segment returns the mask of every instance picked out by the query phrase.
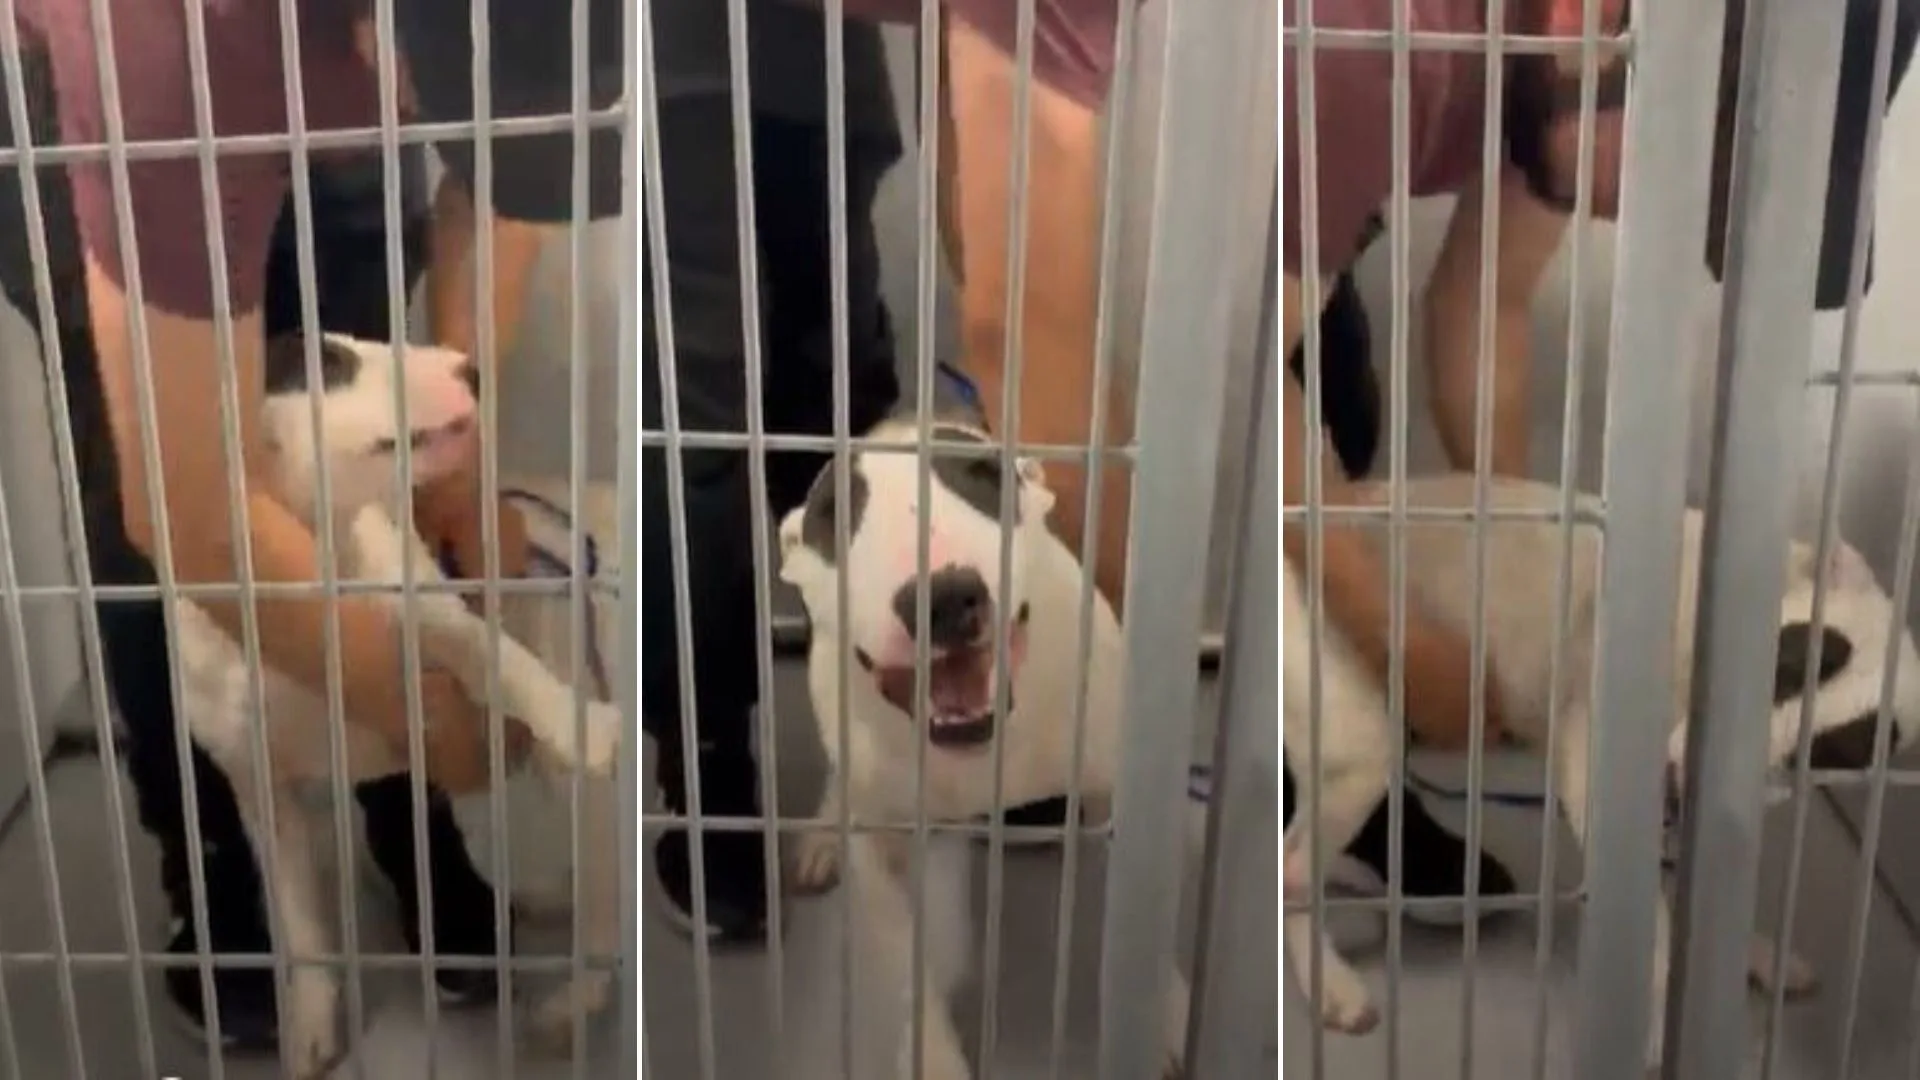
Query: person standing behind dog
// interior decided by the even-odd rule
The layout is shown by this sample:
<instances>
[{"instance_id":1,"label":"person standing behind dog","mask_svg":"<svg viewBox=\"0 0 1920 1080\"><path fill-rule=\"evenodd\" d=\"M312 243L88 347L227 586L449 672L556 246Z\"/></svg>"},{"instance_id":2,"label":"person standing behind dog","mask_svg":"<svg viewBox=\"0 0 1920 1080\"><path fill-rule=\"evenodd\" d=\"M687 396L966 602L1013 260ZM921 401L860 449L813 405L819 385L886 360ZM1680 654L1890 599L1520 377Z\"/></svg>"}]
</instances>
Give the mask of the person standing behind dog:
<instances>
[{"instance_id":1,"label":"person standing behind dog","mask_svg":"<svg viewBox=\"0 0 1920 1080\"><path fill-rule=\"evenodd\" d=\"M258 429L271 240L289 187L289 160L282 154L220 155L216 169L229 278L214 283L198 162L190 155L128 164L132 225L144 273L136 273L119 244L109 163L95 159L43 170L43 179L64 173L72 189L50 185L49 226L73 221L77 233L56 272L62 338L68 357L98 355L92 370L68 378L94 379L94 431L109 434L79 449L85 474L114 480L89 492L89 541L100 577L152 578L151 557L159 528L169 529L175 574L182 583L235 582L223 442L205 422L221 391L215 288L232 314L243 456L250 478L265 461ZM470 140L438 144L454 186L443 186L433 247L439 266L434 295L444 299L472 280L472 219L483 218L508 258L495 287L503 322L516 321L532 242L570 220L572 137L562 134L497 138L493 206L461 219L455 188L470 190L474 164ZM184 139L194 135L194 82L187 61L188 8L171 0L115 0L113 58L127 140ZM34 133L39 144L106 142L108 135L88 0L16 0L29 73L29 113L52 130ZM238 0L204 10L213 126L219 136L287 131L278 2ZM571 101L571 5L490 0L494 113L500 116L566 113ZM378 120L377 82L364 58L363 4L301 4L301 74L309 130L369 126ZM395 5L399 52L408 62L407 88L423 119L442 122L472 120L470 14L466 0L407 0ZM396 621L382 602L348 597L337 603L347 717L405 748L407 696ZM424 675L426 765L433 783L455 793L483 789L490 780L486 716L446 674ZM251 482L244 511L257 581L310 582L320 579L314 536L265 486ZM328 606L317 600L263 599L256 602L264 657L276 669L324 693ZM469 474L419 495L416 525L468 577L480 573L478 497ZM617 0L590 0L590 104L605 109L619 94L624 42ZM161 455L145 461L135 389L131 281L140 281ZM590 135L590 217L619 212L619 133L601 127ZM525 541L515 512L502 505L500 566L510 576L525 566ZM471 343L460 305L441 299L434 328L458 346ZM7 259L8 296L31 304L30 262ZM180 845L179 822L148 820L149 782L142 792L143 820L165 847ZM164 677L164 637L145 632L128 639ZM163 473L168 505L158 517L146 498L148 468ZM240 632L238 603L203 605L231 634ZM525 751L526 732L509 717L505 735L509 766Z\"/></svg>"},{"instance_id":2,"label":"person standing behind dog","mask_svg":"<svg viewBox=\"0 0 1920 1080\"><path fill-rule=\"evenodd\" d=\"M725 6L707 0L655 0L652 9L667 246L682 429L745 432L747 409L764 405L768 432L824 434L833 431L833 316L827 175L825 28L817 0L762 0L747 6L763 373L762 403L746 398ZM659 783L668 810L686 812L684 770L691 755L706 815L756 816L760 811L750 718L756 696L751 505L746 453L693 449L684 456L695 687L679 686L675 608L667 591L644 607L643 722L658 747ZM1034 262L1048 264L1066 283L1027 308L1027 327L1055 335L1043 350L1053 374L1031 386L1022 439L1044 439L1046 423L1085 425L1090 406L1097 146L1089 101L1100 99L1111 58L1115 0L1042 0L1036 54L1036 147L1045 147L1062 188L1033 213ZM899 398L894 339L879 288L879 251L870 215L880 179L901 155L897 121L877 28L858 19L914 20L918 5L852 0L844 6L850 431L864 431L887 414ZM984 300L1003 271L975 254L1005 249L1006 169L987 165L1009 148L1011 108L987 113L991 99L1005 102L1015 8L1008 0L948 1L958 156L960 219L948 236L961 248L966 368L997 401L998 340ZM721 942L758 940L765 933L765 858L759 833L709 832L703 841L709 924L695 930ZM679 921L691 928L693 865L687 833L664 831L654 851L655 871ZM798 504L828 458L817 454L774 453L767 460L767 492L776 514ZM665 454L643 449L643 522L667 521ZM643 339L643 422L649 430L663 426L656 340ZM669 530L643 527L643 574L670 581L673 568ZM1078 542L1080 504L1071 469L1060 478L1063 532ZM677 710L689 689L697 699L698 747L683 749ZM1007 813L1013 821L1064 819L1058 799ZM1112 561L1101 580L1116 600L1120 561ZM1106 544L1124 554L1124 525L1108 529ZM1124 482L1107 504L1124 523ZM1074 150L1062 159L1053 140L1063 134ZM1085 359L1056 355L1085 345Z\"/></svg>"},{"instance_id":3,"label":"person standing behind dog","mask_svg":"<svg viewBox=\"0 0 1920 1080\"><path fill-rule=\"evenodd\" d=\"M1542 275L1558 249L1574 205L1579 137L1578 57L1509 56L1504 136L1506 153L1497 182L1499 222L1495 300L1492 472L1521 476L1528 469L1531 303ZM1424 300L1434 418L1450 465L1472 469L1477 365L1483 58L1476 54L1415 52L1412 67L1411 195L1461 194ZM1370 219L1391 195L1391 70L1384 54L1327 49L1315 53L1319 265L1304 265L1301 207L1285 207L1284 346L1291 353L1303 334L1303 274L1315 271L1326 284L1351 266ZM1844 306L1866 117L1873 108L1871 76L1880 0L1849 0L1815 308L1830 311ZM1413 733L1434 744L1460 747L1468 741L1470 655L1466 641L1412 609L1408 610L1405 667ZM1360 530L1328 524L1322 565L1329 617L1352 640L1384 682L1388 663L1386 573ZM1591 208L1596 217L1612 219L1619 197L1625 59L1616 55L1599 66ZM1723 270L1724 194L1730 158L1729 124L1737 88L1737 62L1723 64L1706 263L1717 280ZM1579 36L1585 0L1520 0L1508 22L1509 33ZM1299 385L1285 379L1285 499L1290 506L1305 503L1304 399ZM1442 0L1411 8L1413 30L1485 34L1485 5L1477 0ZM1315 26L1385 31L1393 25L1389 0L1314 0ZM1299 191L1301 117L1294 78L1284 86L1283 191ZM1920 26L1920 2L1898 0L1889 103L1908 66ZM1328 505L1349 501L1353 488L1329 452L1321 486ZM1598 0L1600 33L1620 32L1626 19L1626 0ZM1502 722L1495 682L1487 680L1486 732L1497 736ZM1297 567L1304 560L1305 530L1287 526L1284 550ZM1727 47L1737 49L1743 6L1730 3Z\"/></svg>"}]
</instances>

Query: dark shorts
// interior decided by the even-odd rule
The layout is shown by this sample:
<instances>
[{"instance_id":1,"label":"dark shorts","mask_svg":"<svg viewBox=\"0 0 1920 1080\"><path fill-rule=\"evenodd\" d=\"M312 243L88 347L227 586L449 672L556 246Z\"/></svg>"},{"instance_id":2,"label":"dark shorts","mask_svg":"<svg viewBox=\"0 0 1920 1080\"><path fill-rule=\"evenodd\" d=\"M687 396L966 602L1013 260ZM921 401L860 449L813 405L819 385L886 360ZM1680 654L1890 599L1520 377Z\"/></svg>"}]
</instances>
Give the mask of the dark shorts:
<instances>
[{"instance_id":1,"label":"dark shorts","mask_svg":"<svg viewBox=\"0 0 1920 1080\"><path fill-rule=\"evenodd\" d=\"M573 86L571 0L489 0L491 68L489 115L498 118L568 114L571 109ZM407 61L423 122L464 122L474 119L472 13L470 0L409 0L394 6L398 43ZM572 217L572 132L531 135L495 135L492 140L492 205L501 216L524 221L559 223ZM591 110L616 105L622 91L625 35L620 0L583 0L588 6L586 93ZM616 216L621 200L621 142L618 128L600 126L588 134L588 218ZM452 174L472 192L477 189L473 140L448 140L434 144Z\"/></svg>"}]
</instances>

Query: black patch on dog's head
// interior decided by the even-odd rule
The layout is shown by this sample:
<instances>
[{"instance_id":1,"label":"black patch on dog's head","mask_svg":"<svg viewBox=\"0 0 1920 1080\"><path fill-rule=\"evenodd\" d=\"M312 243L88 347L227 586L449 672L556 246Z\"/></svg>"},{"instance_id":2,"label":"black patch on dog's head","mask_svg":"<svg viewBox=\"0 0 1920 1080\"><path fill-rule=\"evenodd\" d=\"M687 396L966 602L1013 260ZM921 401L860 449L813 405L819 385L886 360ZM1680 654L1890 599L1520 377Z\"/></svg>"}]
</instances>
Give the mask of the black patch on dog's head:
<instances>
[{"instance_id":1,"label":"black patch on dog's head","mask_svg":"<svg viewBox=\"0 0 1920 1080\"><path fill-rule=\"evenodd\" d=\"M985 517L998 521L1003 487L1001 481L1001 463L997 458L981 457L949 457L933 456L930 467L944 486ZM974 430L950 425L936 425L931 428L932 437L937 440L986 444L990 440ZM1014 509L1014 524L1021 523L1017 500ZM1015 474L1016 489L1020 480Z\"/></svg>"},{"instance_id":2,"label":"black patch on dog's head","mask_svg":"<svg viewBox=\"0 0 1920 1080\"><path fill-rule=\"evenodd\" d=\"M1779 633L1773 702L1778 705L1802 695L1810 688L1806 666L1811 627L1807 622L1793 622L1782 627ZM1823 627L1819 671L1812 685L1823 685L1837 675L1848 663L1853 648L1850 639L1831 627Z\"/></svg>"},{"instance_id":3,"label":"black patch on dog's head","mask_svg":"<svg viewBox=\"0 0 1920 1080\"><path fill-rule=\"evenodd\" d=\"M263 361L264 387L267 394L292 394L309 388L306 363L305 338L299 334L284 334L267 341ZM323 392L349 384L357 377L360 367L360 357L354 350L330 338L322 336L319 341L319 363Z\"/></svg>"},{"instance_id":4,"label":"black patch on dog's head","mask_svg":"<svg viewBox=\"0 0 1920 1080\"><path fill-rule=\"evenodd\" d=\"M835 469L830 465L821 471L809 491L804 507L801 525L801 541L829 565L836 563L835 548L836 519L840 509L836 495ZM868 496L867 482L858 468L858 457L849 464L849 505L846 509L849 542L860 526Z\"/></svg>"}]
</instances>

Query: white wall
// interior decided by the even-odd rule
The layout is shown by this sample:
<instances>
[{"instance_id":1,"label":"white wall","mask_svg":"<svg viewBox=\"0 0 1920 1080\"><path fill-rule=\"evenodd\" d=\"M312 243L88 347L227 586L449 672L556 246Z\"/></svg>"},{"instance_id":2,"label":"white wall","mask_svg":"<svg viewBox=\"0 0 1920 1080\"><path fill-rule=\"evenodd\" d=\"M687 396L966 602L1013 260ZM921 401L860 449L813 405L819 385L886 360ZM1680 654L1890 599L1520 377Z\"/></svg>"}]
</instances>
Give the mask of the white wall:
<instances>
[{"instance_id":1,"label":"white wall","mask_svg":"<svg viewBox=\"0 0 1920 1080\"><path fill-rule=\"evenodd\" d=\"M0 489L4 489L16 573L22 586L35 587L70 585L73 580L69 567L44 368L37 340L24 320L5 303L0 303ZM24 604L23 618L34 708L43 739L50 733L60 705L82 680L78 605L68 600L36 600ZM16 703L19 672L12 658L16 640L6 620L0 617L0 813L24 794L30 764L20 736L25 719Z\"/></svg>"}]
</instances>

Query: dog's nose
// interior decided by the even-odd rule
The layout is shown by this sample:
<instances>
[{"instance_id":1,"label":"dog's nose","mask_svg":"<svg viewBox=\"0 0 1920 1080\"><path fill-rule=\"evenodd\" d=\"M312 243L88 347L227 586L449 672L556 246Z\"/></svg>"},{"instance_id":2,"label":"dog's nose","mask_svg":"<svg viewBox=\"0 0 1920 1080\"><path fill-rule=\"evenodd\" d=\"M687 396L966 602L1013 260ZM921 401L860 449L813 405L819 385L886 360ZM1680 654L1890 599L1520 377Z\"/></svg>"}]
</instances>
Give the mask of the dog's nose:
<instances>
[{"instance_id":1,"label":"dog's nose","mask_svg":"<svg viewBox=\"0 0 1920 1080\"><path fill-rule=\"evenodd\" d=\"M1878 713L1870 711L1839 726L1817 734L1812 741L1809 764L1816 769L1851 770L1867 769L1872 763ZM1889 746L1899 746L1900 735L1897 723L1889 718Z\"/></svg>"},{"instance_id":2,"label":"dog's nose","mask_svg":"<svg viewBox=\"0 0 1920 1080\"><path fill-rule=\"evenodd\" d=\"M974 644L982 635L991 606L991 598L986 582L975 569L949 567L932 573L928 583L929 646L940 648L956 648ZM892 606L911 637L917 633L916 604L916 583L910 580L896 592Z\"/></svg>"},{"instance_id":3,"label":"dog's nose","mask_svg":"<svg viewBox=\"0 0 1920 1080\"><path fill-rule=\"evenodd\" d=\"M454 374L469 390L473 397L478 401L480 390L480 380L477 365L470 359L462 362L456 368Z\"/></svg>"}]
</instances>

